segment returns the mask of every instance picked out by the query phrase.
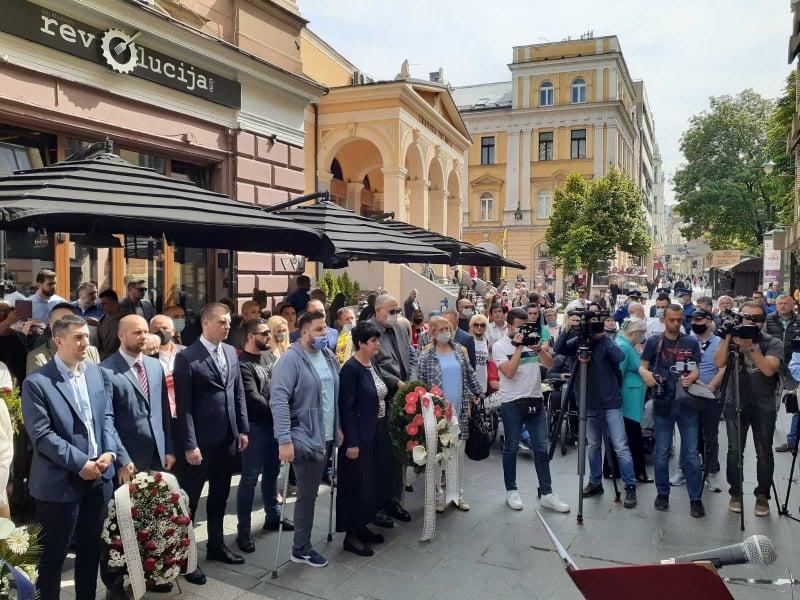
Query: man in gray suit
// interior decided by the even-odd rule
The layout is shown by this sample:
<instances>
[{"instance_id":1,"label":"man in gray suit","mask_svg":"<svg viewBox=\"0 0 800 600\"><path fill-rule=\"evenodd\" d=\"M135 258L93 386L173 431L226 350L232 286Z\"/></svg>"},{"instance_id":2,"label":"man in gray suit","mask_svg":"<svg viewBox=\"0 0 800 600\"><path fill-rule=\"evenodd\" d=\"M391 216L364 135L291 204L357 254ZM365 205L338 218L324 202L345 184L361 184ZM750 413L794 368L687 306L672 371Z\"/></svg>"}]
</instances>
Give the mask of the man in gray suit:
<instances>
[{"instance_id":1,"label":"man in gray suit","mask_svg":"<svg viewBox=\"0 0 800 600\"><path fill-rule=\"evenodd\" d=\"M389 388L386 399L387 411L398 389L417 378L416 356L411 349L411 343L406 329L397 323L398 317L402 312L397 299L387 294L376 297L375 306L375 316L369 321L381 331L380 342L380 350L375 359L381 375ZM381 459L392 465L387 474L388 495L391 499L386 506L379 510L373 522L381 527L393 527L392 518L406 522L411 520L411 515L401 506L404 466L397 460L390 448ZM381 438L388 437L388 431L376 434Z\"/></svg>"}]
</instances>

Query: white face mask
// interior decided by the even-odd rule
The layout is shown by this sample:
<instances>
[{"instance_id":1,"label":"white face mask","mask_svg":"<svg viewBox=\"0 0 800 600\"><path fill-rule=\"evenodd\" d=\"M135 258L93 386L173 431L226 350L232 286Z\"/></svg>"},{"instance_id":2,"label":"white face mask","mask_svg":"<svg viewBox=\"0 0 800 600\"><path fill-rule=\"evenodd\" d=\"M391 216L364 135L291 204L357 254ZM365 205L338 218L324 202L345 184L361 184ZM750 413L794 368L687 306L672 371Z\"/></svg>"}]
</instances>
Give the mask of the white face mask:
<instances>
[{"instance_id":1,"label":"white face mask","mask_svg":"<svg viewBox=\"0 0 800 600\"><path fill-rule=\"evenodd\" d=\"M387 318L387 324L390 325L396 325L398 322L398 315L396 314L389 314Z\"/></svg>"},{"instance_id":2,"label":"white face mask","mask_svg":"<svg viewBox=\"0 0 800 600\"><path fill-rule=\"evenodd\" d=\"M183 318L175 318L177 319L173 319L174 328L176 333L180 333L184 330L185 326L185 319Z\"/></svg>"},{"instance_id":3,"label":"white face mask","mask_svg":"<svg viewBox=\"0 0 800 600\"><path fill-rule=\"evenodd\" d=\"M342 330L347 332L351 331L354 327L354 324L349 322L343 323Z\"/></svg>"},{"instance_id":4,"label":"white face mask","mask_svg":"<svg viewBox=\"0 0 800 600\"><path fill-rule=\"evenodd\" d=\"M450 341L451 339L451 335L449 331L444 331L436 335L436 340L439 342L445 343Z\"/></svg>"},{"instance_id":5,"label":"white face mask","mask_svg":"<svg viewBox=\"0 0 800 600\"><path fill-rule=\"evenodd\" d=\"M474 315L474 311L471 309L464 309L462 312L462 313L466 318L470 318Z\"/></svg>"}]
</instances>

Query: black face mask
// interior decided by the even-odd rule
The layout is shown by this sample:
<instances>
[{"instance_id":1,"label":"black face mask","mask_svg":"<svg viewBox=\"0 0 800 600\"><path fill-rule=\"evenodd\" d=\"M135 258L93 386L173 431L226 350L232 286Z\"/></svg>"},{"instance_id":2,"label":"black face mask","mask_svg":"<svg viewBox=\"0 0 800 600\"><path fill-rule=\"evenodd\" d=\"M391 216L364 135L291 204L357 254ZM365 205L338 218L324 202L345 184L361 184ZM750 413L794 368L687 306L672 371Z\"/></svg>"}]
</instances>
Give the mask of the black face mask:
<instances>
[{"instance_id":1,"label":"black face mask","mask_svg":"<svg viewBox=\"0 0 800 600\"><path fill-rule=\"evenodd\" d=\"M707 331L708 327L708 325L704 324L697 324L693 323L691 327L693 332L698 335L702 335L703 334Z\"/></svg>"},{"instance_id":2,"label":"black face mask","mask_svg":"<svg viewBox=\"0 0 800 600\"><path fill-rule=\"evenodd\" d=\"M419 317L414 319L413 322L418 325L423 323L424 319L424 318Z\"/></svg>"}]
</instances>

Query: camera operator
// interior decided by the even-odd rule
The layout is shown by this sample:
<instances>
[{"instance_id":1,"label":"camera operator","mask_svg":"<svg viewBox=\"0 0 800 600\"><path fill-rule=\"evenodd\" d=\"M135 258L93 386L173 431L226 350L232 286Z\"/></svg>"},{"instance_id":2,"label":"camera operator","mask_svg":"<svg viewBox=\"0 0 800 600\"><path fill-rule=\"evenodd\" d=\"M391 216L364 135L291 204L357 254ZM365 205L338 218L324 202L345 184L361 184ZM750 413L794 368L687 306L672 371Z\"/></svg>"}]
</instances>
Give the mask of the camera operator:
<instances>
[{"instance_id":1,"label":"camera operator","mask_svg":"<svg viewBox=\"0 0 800 600\"><path fill-rule=\"evenodd\" d=\"M654 453L654 464L657 495L654 506L657 510L667 510L669 506L670 483L669 476L669 457L675 424L677 424L681 439L680 464L683 470L690 502L690 515L698 519L706 515L702 500L702 476L699 456L697 452L700 421L700 412L676 399L677 385L687 388L699 378L698 368L686 374L679 373L676 363L692 361L697 365L701 361L700 347L696 338L682 335L683 307L674 303L666 308L664 315L665 330L661 335L653 336L647 340L641 359L640 373L648 388L656 388L654 395L654 413L656 442Z\"/></svg>"},{"instance_id":2,"label":"camera operator","mask_svg":"<svg viewBox=\"0 0 800 600\"><path fill-rule=\"evenodd\" d=\"M570 508L552 489L549 463L548 418L541 391L541 374L540 363L547 368L553 367L553 358L536 343L526 343L534 340L521 330L528 323L525 309L515 308L508 312L507 319L510 335L495 342L492 347L492 357L499 370L500 382L501 415L504 423L505 437L503 452L503 468L508 507L514 510L521 510L523 506L518 492L516 478L516 459L523 424L530 434L542 505L558 512L569 512Z\"/></svg>"},{"instance_id":3,"label":"camera operator","mask_svg":"<svg viewBox=\"0 0 800 600\"><path fill-rule=\"evenodd\" d=\"M589 483L583 491L584 496L589 497L603 493L602 478L602 456L603 430L605 430L616 454L625 488L624 507L633 508L637 505L635 477L632 456L628 445L623 416L621 386L622 376L619 365L625 358L623 351L604 331L592 333L588 338L591 357L588 367L586 387L587 431L587 453L590 470ZM588 332L581 331L579 335L574 335L569 339L561 336L555 350L558 355L576 356L582 341L587 338Z\"/></svg>"},{"instance_id":4,"label":"camera operator","mask_svg":"<svg viewBox=\"0 0 800 600\"><path fill-rule=\"evenodd\" d=\"M769 334L781 339L784 345L784 354L780 372L780 382L778 394L781 398L786 392L795 391L798 386L798 381L794 379L790 371L789 366L792 356L791 340L800 337L800 321L797 320L795 312L795 301L793 297L786 294L781 294L777 296L775 304L777 308L775 312L767 316L766 330ZM774 449L779 452L788 452L793 446L793 442L796 437L798 417L794 415L792 421L792 427L786 441Z\"/></svg>"},{"instance_id":5,"label":"camera operator","mask_svg":"<svg viewBox=\"0 0 800 600\"><path fill-rule=\"evenodd\" d=\"M756 458L757 486L754 492L756 497L755 516L769 516L770 488L774 471L774 461L772 445L777 415L775 397L784 350L780 339L762 331L766 320L765 306L747 301L740 309L741 324L729 330L729 321L722 324L719 335L724 338L715 355L715 363L719 367L726 365L732 341L741 353L745 364L739 370L739 379L741 419L741 431L737 430L736 398L733 393L734 383L729 381L724 409L728 441L727 476L731 498L728 509L739 514L742 510L742 485L739 479L738 463L744 451L748 428L752 427ZM743 447L737 448L739 438Z\"/></svg>"},{"instance_id":6,"label":"camera operator","mask_svg":"<svg viewBox=\"0 0 800 600\"><path fill-rule=\"evenodd\" d=\"M718 297L717 303L718 311L718 315L723 319L732 315L733 313L734 301L732 297L725 295Z\"/></svg>"}]
</instances>

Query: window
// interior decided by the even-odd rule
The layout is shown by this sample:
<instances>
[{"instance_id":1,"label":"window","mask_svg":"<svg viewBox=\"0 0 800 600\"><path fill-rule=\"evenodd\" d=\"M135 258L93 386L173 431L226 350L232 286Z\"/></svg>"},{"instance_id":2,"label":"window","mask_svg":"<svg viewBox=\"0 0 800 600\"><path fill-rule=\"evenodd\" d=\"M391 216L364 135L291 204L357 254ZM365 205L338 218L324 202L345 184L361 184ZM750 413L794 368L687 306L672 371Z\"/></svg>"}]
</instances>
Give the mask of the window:
<instances>
[{"instance_id":1,"label":"window","mask_svg":"<svg viewBox=\"0 0 800 600\"><path fill-rule=\"evenodd\" d=\"M574 80L572 87L572 103L586 103L586 98L587 88L585 80L581 78Z\"/></svg>"},{"instance_id":2,"label":"window","mask_svg":"<svg viewBox=\"0 0 800 600\"><path fill-rule=\"evenodd\" d=\"M481 164L484 165L495 164L495 136L481 137Z\"/></svg>"},{"instance_id":3,"label":"window","mask_svg":"<svg viewBox=\"0 0 800 600\"><path fill-rule=\"evenodd\" d=\"M538 193L537 208L537 219L544 220L549 219L551 215L551 192L543 190Z\"/></svg>"},{"instance_id":4,"label":"window","mask_svg":"<svg viewBox=\"0 0 800 600\"><path fill-rule=\"evenodd\" d=\"M541 132L539 135L539 161L553 160L553 132Z\"/></svg>"},{"instance_id":5,"label":"window","mask_svg":"<svg viewBox=\"0 0 800 600\"><path fill-rule=\"evenodd\" d=\"M571 159L582 159L586 158L586 129L581 129L571 131Z\"/></svg>"},{"instance_id":6,"label":"window","mask_svg":"<svg viewBox=\"0 0 800 600\"><path fill-rule=\"evenodd\" d=\"M482 193L480 200L480 207L481 221L490 221L494 220L494 199L491 193Z\"/></svg>"},{"instance_id":7,"label":"window","mask_svg":"<svg viewBox=\"0 0 800 600\"><path fill-rule=\"evenodd\" d=\"M539 106L553 106L554 102L554 88L552 83L548 82L544 82L540 87L539 94Z\"/></svg>"}]
</instances>

